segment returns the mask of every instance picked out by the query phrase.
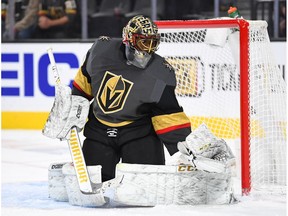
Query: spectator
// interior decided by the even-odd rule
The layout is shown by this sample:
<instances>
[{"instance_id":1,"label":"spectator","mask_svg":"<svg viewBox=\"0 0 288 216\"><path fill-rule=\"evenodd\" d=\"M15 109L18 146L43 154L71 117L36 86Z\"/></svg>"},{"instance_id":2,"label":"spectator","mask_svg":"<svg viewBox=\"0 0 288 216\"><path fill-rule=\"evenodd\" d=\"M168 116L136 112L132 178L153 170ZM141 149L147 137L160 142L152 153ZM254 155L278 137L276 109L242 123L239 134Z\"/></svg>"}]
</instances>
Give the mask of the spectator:
<instances>
[{"instance_id":1,"label":"spectator","mask_svg":"<svg viewBox=\"0 0 288 216\"><path fill-rule=\"evenodd\" d=\"M72 27L76 26L75 23L77 16L78 11L77 10L77 5L75 0L56 0L58 1L50 0L40 0L40 5L38 13L38 23L36 37L39 38L43 38L47 39L52 38L72 38L76 30Z\"/></svg>"},{"instance_id":2,"label":"spectator","mask_svg":"<svg viewBox=\"0 0 288 216\"><path fill-rule=\"evenodd\" d=\"M19 1L15 2L15 24L13 27L15 34L15 38L18 39L28 39L33 37L33 34L35 30L37 22L37 13L39 5L39 0L22 0L24 1ZM3 37L7 38L8 33L10 28L11 28L11 23L9 20L9 16L6 17L5 28L5 36ZM8 6L9 8L9 3Z\"/></svg>"},{"instance_id":3,"label":"spectator","mask_svg":"<svg viewBox=\"0 0 288 216\"><path fill-rule=\"evenodd\" d=\"M1 3L1 37L3 40L3 36L5 29L5 25L7 10L8 1L6 0L2 0Z\"/></svg>"},{"instance_id":4,"label":"spectator","mask_svg":"<svg viewBox=\"0 0 288 216\"><path fill-rule=\"evenodd\" d=\"M283 2L280 6L280 13L279 28L279 36L282 37L286 37L286 1L284 4Z\"/></svg>"}]
</instances>

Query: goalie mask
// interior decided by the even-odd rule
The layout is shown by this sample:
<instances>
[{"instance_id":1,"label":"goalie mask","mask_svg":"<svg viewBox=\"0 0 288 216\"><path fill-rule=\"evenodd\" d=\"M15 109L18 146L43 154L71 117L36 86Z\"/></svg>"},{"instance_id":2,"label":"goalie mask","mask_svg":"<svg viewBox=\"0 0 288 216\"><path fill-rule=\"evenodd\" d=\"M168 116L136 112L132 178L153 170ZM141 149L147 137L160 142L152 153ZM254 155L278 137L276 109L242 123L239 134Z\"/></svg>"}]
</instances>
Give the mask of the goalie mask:
<instances>
[{"instance_id":1,"label":"goalie mask","mask_svg":"<svg viewBox=\"0 0 288 216\"><path fill-rule=\"evenodd\" d=\"M158 33L158 29L155 23L149 18L145 16L140 15L132 18L128 23L123 29L123 42L126 46L125 51L126 57L128 61L126 62L140 68L145 68L149 62L153 54L158 48L160 41L160 36Z\"/></svg>"}]
</instances>

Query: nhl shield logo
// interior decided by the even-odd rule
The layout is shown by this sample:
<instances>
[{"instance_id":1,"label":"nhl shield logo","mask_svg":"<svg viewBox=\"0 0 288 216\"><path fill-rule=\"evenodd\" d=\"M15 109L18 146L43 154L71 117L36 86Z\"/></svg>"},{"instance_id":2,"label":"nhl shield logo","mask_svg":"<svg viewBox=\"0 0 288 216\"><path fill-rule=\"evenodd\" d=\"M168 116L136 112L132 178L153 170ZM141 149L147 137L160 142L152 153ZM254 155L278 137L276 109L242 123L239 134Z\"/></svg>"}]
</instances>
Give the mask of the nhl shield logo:
<instances>
[{"instance_id":1,"label":"nhl shield logo","mask_svg":"<svg viewBox=\"0 0 288 216\"><path fill-rule=\"evenodd\" d=\"M119 76L112 73L108 71L107 70L102 80L101 85L99 89L96 97L98 104L102 111L106 114L113 113L122 110L128 95L133 85L133 83L128 80L124 79L121 75Z\"/></svg>"}]
</instances>

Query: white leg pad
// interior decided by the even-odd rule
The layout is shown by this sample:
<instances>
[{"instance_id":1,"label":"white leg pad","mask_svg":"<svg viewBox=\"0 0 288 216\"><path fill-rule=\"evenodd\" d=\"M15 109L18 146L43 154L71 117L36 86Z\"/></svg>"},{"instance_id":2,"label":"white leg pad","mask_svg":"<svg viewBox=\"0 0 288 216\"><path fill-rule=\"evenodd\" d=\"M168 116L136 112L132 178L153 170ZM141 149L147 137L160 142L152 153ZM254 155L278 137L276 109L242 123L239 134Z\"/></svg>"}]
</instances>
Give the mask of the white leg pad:
<instances>
[{"instance_id":1,"label":"white leg pad","mask_svg":"<svg viewBox=\"0 0 288 216\"><path fill-rule=\"evenodd\" d=\"M234 201L232 187L231 173L227 172L223 173L211 173L197 170L193 167L188 165L169 166L159 165L150 165L128 164L123 163L117 165L117 175L124 175L122 184L115 189L113 196L109 197L118 205L147 206L154 206L158 204L169 205L188 205L211 204L227 204Z\"/></svg>"},{"instance_id":2,"label":"white leg pad","mask_svg":"<svg viewBox=\"0 0 288 216\"><path fill-rule=\"evenodd\" d=\"M101 190L99 194L95 194L89 195L84 194L80 191L75 171L74 166L70 163L68 163L63 166L62 170L64 177L65 185L69 201L70 204L73 205L89 207L95 207L102 206L106 204L106 201ZM97 165L98 166L87 166L87 167L91 181L95 183L101 183L101 166Z\"/></svg>"},{"instance_id":3,"label":"white leg pad","mask_svg":"<svg viewBox=\"0 0 288 216\"><path fill-rule=\"evenodd\" d=\"M64 176L62 172L62 168L64 164L66 164L66 162L64 163L55 163L51 164L48 169L48 188L49 198L50 198L56 201L67 201L68 203L68 197L64 180Z\"/></svg>"}]
</instances>

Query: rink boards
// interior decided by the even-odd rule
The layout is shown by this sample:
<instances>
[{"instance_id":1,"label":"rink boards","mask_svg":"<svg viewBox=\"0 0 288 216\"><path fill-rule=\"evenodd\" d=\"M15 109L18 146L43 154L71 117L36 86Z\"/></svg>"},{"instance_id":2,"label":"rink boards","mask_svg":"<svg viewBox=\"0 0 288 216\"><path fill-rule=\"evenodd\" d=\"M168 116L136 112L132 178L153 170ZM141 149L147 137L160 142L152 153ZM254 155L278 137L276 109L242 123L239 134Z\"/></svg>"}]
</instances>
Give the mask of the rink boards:
<instances>
[{"instance_id":1,"label":"rink boards","mask_svg":"<svg viewBox=\"0 0 288 216\"><path fill-rule=\"evenodd\" d=\"M46 51L47 47L52 46L60 75L63 83L71 86L72 81L78 69L81 65L85 57L87 51L93 43L7 43L3 43L1 49L1 73L2 81L1 85L2 127L4 129L42 129L44 125L54 101L54 81L49 59ZM272 42L272 47L276 56L274 56L283 73L286 78L286 42ZM232 109L229 118L233 121L239 122L238 115ZM192 116L194 122L196 122L198 117ZM185 100L180 103L189 103L189 100ZM228 96L234 97L233 93Z\"/></svg>"}]
</instances>

